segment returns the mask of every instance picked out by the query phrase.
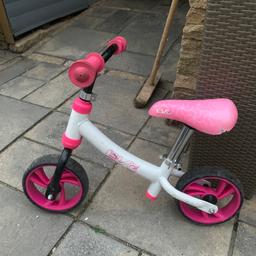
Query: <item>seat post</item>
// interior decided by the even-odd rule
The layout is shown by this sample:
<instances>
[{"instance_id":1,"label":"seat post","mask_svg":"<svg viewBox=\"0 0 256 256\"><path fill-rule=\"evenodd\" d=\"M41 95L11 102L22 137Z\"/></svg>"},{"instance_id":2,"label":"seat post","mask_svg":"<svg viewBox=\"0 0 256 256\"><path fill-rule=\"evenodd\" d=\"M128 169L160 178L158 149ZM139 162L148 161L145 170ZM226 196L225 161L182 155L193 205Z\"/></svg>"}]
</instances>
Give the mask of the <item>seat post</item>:
<instances>
[{"instance_id":1,"label":"seat post","mask_svg":"<svg viewBox=\"0 0 256 256\"><path fill-rule=\"evenodd\" d=\"M171 164L177 164L179 158L184 149L184 148L187 144L194 130L191 128L185 125L184 125L177 138L170 152L167 157L166 162L167 160L166 164L170 165Z\"/></svg>"}]
</instances>

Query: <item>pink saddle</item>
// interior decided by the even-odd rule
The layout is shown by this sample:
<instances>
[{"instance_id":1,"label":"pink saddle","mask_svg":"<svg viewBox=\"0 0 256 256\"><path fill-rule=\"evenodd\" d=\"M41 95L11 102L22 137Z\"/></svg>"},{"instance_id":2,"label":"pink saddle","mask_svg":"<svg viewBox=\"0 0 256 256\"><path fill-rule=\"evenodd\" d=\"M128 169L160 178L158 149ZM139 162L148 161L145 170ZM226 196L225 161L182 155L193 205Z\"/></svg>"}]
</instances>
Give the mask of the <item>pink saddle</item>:
<instances>
[{"instance_id":1,"label":"pink saddle","mask_svg":"<svg viewBox=\"0 0 256 256\"><path fill-rule=\"evenodd\" d=\"M235 125L237 121L238 116L238 112L236 107L232 100L226 99L221 99L188 100L162 100L155 103L149 110L149 115L159 117L180 121L193 128L204 133L214 135L218 135L231 130Z\"/></svg>"}]
</instances>

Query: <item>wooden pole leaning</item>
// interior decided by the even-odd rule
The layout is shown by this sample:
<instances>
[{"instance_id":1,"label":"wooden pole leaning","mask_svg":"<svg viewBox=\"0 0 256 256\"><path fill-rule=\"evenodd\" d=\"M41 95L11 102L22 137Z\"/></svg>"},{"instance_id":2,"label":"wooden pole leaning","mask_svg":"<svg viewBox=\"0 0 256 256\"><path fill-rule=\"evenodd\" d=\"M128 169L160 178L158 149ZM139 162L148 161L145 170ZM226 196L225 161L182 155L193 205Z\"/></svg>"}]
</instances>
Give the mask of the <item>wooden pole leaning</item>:
<instances>
[{"instance_id":1,"label":"wooden pole leaning","mask_svg":"<svg viewBox=\"0 0 256 256\"><path fill-rule=\"evenodd\" d=\"M3 0L0 0L0 26L4 35L5 39L6 42L11 44L14 43L14 39L11 28L6 11Z\"/></svg>"},{"instance_id":2,"label":"wooden pole leaning","mask_svg":"<svg viewBox=\"0 0 256 256\"><path fill-rule=\"evenodd\" d=\"M135 107L140 108L144 107L147 103L156 87L161 77L161 75L159 71L160 63L161 58L163 54L167 41L170 28L171 25L175 15L175 11L176 11L179 0L172 0L172 2L170 8L165 25L162 35L162 36L157 53L153 66L151 73L148 78L145 82L134 100L134 103Z\"/></svg>"}]
</instances>

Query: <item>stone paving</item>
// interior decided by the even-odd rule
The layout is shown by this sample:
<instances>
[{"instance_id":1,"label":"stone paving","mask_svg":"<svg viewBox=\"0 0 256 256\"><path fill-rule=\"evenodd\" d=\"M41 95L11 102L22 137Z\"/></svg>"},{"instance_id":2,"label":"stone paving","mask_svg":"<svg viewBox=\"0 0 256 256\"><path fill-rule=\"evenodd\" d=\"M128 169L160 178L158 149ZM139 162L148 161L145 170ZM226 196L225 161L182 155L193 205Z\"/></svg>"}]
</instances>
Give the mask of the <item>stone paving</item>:
<instances>
[{"instance_id":1,"label":"stone paving","mask_svg":"<svg viewBox=\"0 0 256 256\"><path fill-rule=\"evenodd\" d=\"M133 100L144 80L150 72L169 4L166 0L107 0L99 1L74 19L71 25L58 33L53 34L24 54L20 55L0 50L0 116L1 120L0 133L0 256L27 255L25 256L89 255L139 256L156 255L167 256L172 255L189 256L193 255L248 256L255 255L256 245L256 196L250 201L246 201L239 217L221 225L207 227L195 225L189 222L179 213L174 201L162 191L157 202L152 203L144 197L149 182L117 166L100 154L90 145L84 141L81 147L73 152L73 157L87 170L90 181L89 197L78 208L67 214L51 214L37 208L28 201L23 193L21 183L23 172L34 159L45 154L61 152L61 136L67 123L71 103L78 91L69 81L67 74L68 65L88 52L102 50L106 41L118 34L127 37L129 44L127 51L120 56L115 57L107 63L104 73L96 82L95 91L97 95L92 118L98 128L121 146L143 158L156 164L160 163L160 155L165 153L180 129L167 126L164 120L150 118L147 113L148 106L157 100L168 97L175 74L175 70L179 54L181 33L188 5L181 2L171 32L161 67L163 79L146 109L134 109Z\"/></svg>"}]
</instances>

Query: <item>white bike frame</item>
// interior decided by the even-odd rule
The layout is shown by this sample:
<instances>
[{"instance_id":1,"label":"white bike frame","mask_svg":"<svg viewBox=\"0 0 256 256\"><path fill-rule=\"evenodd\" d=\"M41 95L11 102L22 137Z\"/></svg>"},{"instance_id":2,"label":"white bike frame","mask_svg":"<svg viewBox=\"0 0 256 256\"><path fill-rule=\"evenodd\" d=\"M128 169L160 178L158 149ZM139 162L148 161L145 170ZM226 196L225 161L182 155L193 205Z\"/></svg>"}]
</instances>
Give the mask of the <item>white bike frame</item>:
<instances>
[{"instance_id":1,"label":"white bike frame","mask_svg":"<svg viewBox=\"0 0 256 256\"><path fill-rule=\"evenodd\" d=\"M89 115L79 113L73 109L72 110L65 133L67 137L76 140L80 140L82 136L102 153L115 162L127 168L133 172L144 177L150 181L151 183L147 191L147 196L154 200L158 195L162 188L173 197L190 205L210 214L214 214L218 211L218 207L215 205L184 193L178 190L170 184L168 180L170 176L175 176L180 177L185 173L177 169L177 162L193 131L193 130L186 126L182 130L167 158L163 160L162 164L159 166L154 165L146 161L139 158L120 147L103 134L89 119Z\"/></svg>"}]
</instances>

